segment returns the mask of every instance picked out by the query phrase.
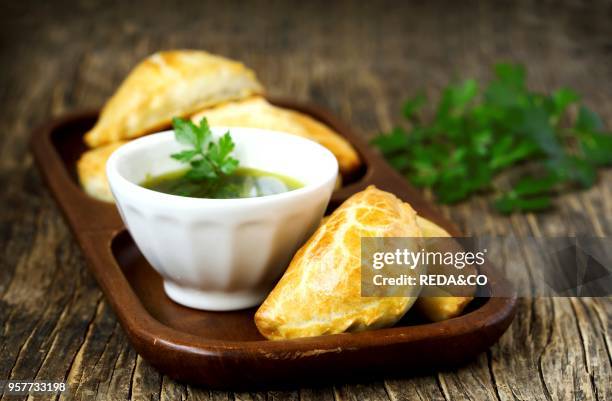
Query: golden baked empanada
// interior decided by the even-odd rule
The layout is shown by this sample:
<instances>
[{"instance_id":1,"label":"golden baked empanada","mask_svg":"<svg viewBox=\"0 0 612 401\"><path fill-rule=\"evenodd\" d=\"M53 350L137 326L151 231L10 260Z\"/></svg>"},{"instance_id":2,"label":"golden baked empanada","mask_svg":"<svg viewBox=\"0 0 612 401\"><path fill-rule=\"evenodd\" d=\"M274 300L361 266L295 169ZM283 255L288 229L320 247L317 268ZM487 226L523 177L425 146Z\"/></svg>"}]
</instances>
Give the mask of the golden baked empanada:
<instances>
[{"instance_id":1,"label":"golden baked empanada","mask_svg":"<svg viewBox=\"0 0 612 401\"><path fill-rule=\"evenodd\" d=\"M416 220L421 230L423 237L452 237L446 230L429 220L421 216L417 216Z\"/></svg>"},{"instance_id":2,"label":"golden baked empanada","mask_svg":"<svg viewBox=\"0 0 612 401\"><path fill-rule=\"evenodd\" d=\"M473 300L473 297L459 297L446 293L442 290L439 290L438 296L423 297L419 297L415 305L415 309L430 321L435 322L447 320L461 315L466 306Z\"/></svg>"},{"instance_id":3,"label":"golden baked empanada","mask_svg":"<svg viewBox=\"0 0 612 401\"><path fill-rule=\"evenodd\" d=\"M435 296L420 296L415 303L415 309L428 319L432 321L440 321L449 319L460 315L473 298L470 296L454 296L440 288L427 288L424 292ZM417 216L417 223L421 230L423 237L451 237L448 232L434 223L422 217ZM466 269L471 269L467 266Z\"/></svg>"},{"instance_id":4,"label":"golden baked empanada","mask_svg":"<svg viewBox=\"0 0 612 401\"><path fill-rule=\"evenodd\" d=\"M107 202L115 202L107 180L105 164L112 152L125 143L127 141L119 141L97 148L88 151L82 154L77 163L77 170L80 183L86 193L95 198Z\"/></svg>"},{"instance_id":5,"label":"golden baked empanada","mask_svg":"<svg viewBox=\"0 0 612 401\"><path fill-rule=\"evenodd\" d=\"M354 195L340 206L295 255L284 275L255 314L255 322L260 332L268 339L283 339L331 334L390 326L397 322L413 304L415 297L361 297L361 237L419 237L421 233L416 221L416 213L410 206L393 195L370 186L365 190Z\"/></svg>"},{"instance_id":6,"label":"golden baked empanada","mask_svg":"<svg viewBox=\"0 0 612 401\"><path fill-rule=\"evenodd\" d=\"M138 137L169 125L173 117L186 117L203 108L226 101L239 99L255 94L260 94L264 91L252 71L240 63L202 51L190 50L175 50L155 53L147 58L134 68L104 107L94 128L86 134L85 141L91 148L119 140Z\"/></svg>"},{"instance_id":7,"label":"golden baked empanada","mask_svg":"<svg viewBox=\"0 0 612 401\"><path fill-rule=\"evenodd\" d=\"M231 102L212 108L204 110L192 116L192 121L199 122L202 117L206 117L210 126L235 126L267 129L281 131L308 138L317 142L329 149L337 158L341 173L345 174L355 171L360 165L360 157L348 141L327 126L306 115L296 111L274 106L261 97L252 97L252 98Z\"/></svg>"}]
</instances>

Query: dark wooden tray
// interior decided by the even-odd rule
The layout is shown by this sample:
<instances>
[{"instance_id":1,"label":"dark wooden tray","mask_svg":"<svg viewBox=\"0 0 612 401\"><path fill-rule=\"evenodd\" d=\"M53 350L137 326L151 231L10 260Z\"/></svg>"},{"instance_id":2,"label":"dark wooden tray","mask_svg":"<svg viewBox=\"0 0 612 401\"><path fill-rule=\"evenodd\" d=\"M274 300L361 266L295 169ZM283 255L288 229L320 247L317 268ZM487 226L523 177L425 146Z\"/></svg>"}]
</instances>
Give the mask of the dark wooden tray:
<instances>
[{"instance_id":1,"label":"dark wooden tray","mask_svg":"<svg viewBox=\"0 0 612 401\"><path fill-rule=\"evenodd\" d=\"M113 205L90 198L79 187L75 165L85 146L82 141L83 134L97 121L97 110L72 114L49 123L33 132L31 147L39 167L81 247L92 271L137 352L160 371L175 379L217 388L258 388L325 380L338 380L365 375L402 375L458 365L467 361L493 344L509 326L515 312L516 298L494 297L506 283L495 277L489 277L489 297L476 299L463 316L438 323L423 322L409 312L395 327L360 333L333 335L282 341L267 341L258 332L253 321L254 309L232 312L204 312L183 307L171 301L164 293L160 277L146 261L134 243ZM320 108L288 101L272 100L276 104L304 112L327 124L346 137L360 153L366 165L358 174L345 180L346 185L333 194L329 209L333 209L349 196L371 184L394 193L412 205L418 213L446 228L454 235L459 235L458 230L422 198L420 194L378 156L344 124Z\"/></svg>"}]
</instances>

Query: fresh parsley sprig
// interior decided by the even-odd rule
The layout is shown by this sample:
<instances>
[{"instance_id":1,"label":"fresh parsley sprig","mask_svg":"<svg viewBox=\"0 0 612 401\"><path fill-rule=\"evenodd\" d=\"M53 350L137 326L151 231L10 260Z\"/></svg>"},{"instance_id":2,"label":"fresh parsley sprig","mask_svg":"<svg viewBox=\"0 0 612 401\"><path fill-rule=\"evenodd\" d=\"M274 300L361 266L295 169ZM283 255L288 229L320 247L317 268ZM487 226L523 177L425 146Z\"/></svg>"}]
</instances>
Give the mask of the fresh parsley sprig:
<instances>
[{"instance_id":1,"label":"fresh parsley sprig","mask_svg":"<svg viewBox=\"0 0 612 401\"><path fill-rule=\"evenodd\" d=\"M172 121L172 125L175 133L175 137L177 141L192 148L171 155L171 157L181 162L191 164L191 169L186 173L185 177L192 180L216 180L225 175L231 175L238 168L239 161L232 157L231 154L235 146L228 131L215 142L212 137L212 133L207 122L206 118L202 118L198 126L191 121L175 117Z\"/></svg>"},{"instance_id":2,"label":"fresh parsley sprig","mask_svg":"<svg viewBox=\"0 0 612 401\"><path fill-rule=\"evenodd\" d=\"M387 133L380 134L373 141L390 163L417 186L431 188L439 201L443 203L459 202L478 192L494 192L498 194L494 206L502 213L545 210L552 205L552 197L562 191L578 187L587 188L595 183L599 166L612 165L612 135L604 130L603 123L597 114L579 103L580 98L573 90L562 88L548 95L532 91L526 87L524 66L510 64L497 64L494 68L495 78L482 89L474 79L446 86L430 121L425 121L421 112L428 99L421 93L404 103L403 114L409 124L409 128L398 127ZM509 185L501 185L504 177Z\"/></svg>"}]
</instances>

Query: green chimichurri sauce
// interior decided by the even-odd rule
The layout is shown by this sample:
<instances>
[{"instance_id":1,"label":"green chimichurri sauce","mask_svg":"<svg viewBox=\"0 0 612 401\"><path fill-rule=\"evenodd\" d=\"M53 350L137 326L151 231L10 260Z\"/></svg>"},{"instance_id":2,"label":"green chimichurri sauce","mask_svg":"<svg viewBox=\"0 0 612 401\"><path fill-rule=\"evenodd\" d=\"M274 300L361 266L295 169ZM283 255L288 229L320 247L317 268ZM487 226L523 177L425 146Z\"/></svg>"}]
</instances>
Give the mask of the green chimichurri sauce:
<instances>
[{"instance_id":1,"label":"green chimichurri sauce","mask_svg":"<svg viewBox=\"0 0 612 401\"><path fill-rule=\"evenodd\" d=\"M216 180L206 180L196 181L186 178L185 174L189 169L184 169L152 177L148 177L140 185L146 188L163 193L188 197L217 199L245 198L266 196L290 191L303 187L299 181L282 175L250 168L238 167L234 173L228 176L224 176Z\"/></svg>"}]
</instances>

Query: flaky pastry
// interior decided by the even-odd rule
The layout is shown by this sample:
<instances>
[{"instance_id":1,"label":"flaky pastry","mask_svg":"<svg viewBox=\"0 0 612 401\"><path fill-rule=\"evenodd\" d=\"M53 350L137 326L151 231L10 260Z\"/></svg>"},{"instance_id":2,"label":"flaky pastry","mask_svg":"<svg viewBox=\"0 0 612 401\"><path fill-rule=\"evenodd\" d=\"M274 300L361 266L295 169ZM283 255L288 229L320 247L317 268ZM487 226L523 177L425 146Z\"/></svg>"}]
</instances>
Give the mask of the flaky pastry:
<instances>
[{"instance_id":1,"label":"flaky pastry","mask_svg":"<svg viewBox=\"0 0 612 401\"><path fill-rule=\"evenodd\" d=\"M257 96L242 100L230 102L204 110L192 116L192 120L197 123L205 116L211 126L246 127L267 129L285 132L314 140L327 148L337 157L341 174L347 174L356 170L361 164L359 156L349 142L326 125L300 112L272 105L266 99Z\"/></svg>"},{"instance_id":2,"label":"flaky pastry","mask_svg":"<svg viewBox=\"0 0 612 401\"><path fill-rule=\"evenodd\" d=\"M443 321L460 315L473 298L472 296L453 296L442 288L427 288L423 293L428 293L433 296L425 296L422 293L415 303L415 309L429 320L434 321ZM421 230L423 237L451 237L448 232L436 224L420 216L417 216L417 223ZM431 273L435 272L435 266L430 266ZM469 266L466 270L473 270Z\"/></svg>"},{"instance_id":3,"label":"flaky pastry","mask_svg":"<svg viewBox=\"0 0 612 401\"><path fill-rule=\"evenodd\" d=\"M254 94L260 94L264 91L252 71L240 63L202 51L190 50L174 50L158 52L148 57L134 68L115 93L105 105L95 126L85 136L86 143L91 147L95 147L118 140L138 137L169 125L173 117L186 117L201 109L227 101L244 98Z\"/></svg>"},{"instance_id":4,"label":"flaky pastry","mask_svg":"<svg viewBox=\"0 0 612 401\"><path fill-rule=\"evenodd\" d=\"M295 255L284 275L255 314L255 322L260 332L268 339L285 339L357 331L390 326L397 322L413 304L417 297L362 297L360 288L361 250L361 237L419 237L421 233L416 221L416 213L410 206L391 194L370 186L365 190L354 195L342 204L317 230Z\"/></svg>"},{"instance_id":5,"label":"flaky pastry","mask_svg":"<svg viewBox=\"0 0 612 401\"><path fill-rule=\"evenodd\" d=\"M125 141L119 141L84 152L77 162L77 171L80 183L86 193L96 199L108 202L114 202L114 200L107 179L105 165L112 152L125 143Z\"/></svg>"}]
</instances>

